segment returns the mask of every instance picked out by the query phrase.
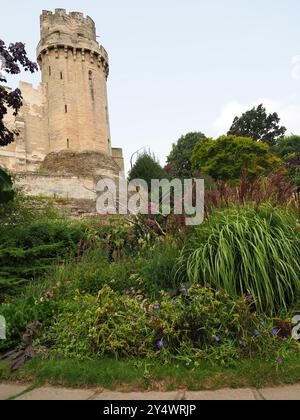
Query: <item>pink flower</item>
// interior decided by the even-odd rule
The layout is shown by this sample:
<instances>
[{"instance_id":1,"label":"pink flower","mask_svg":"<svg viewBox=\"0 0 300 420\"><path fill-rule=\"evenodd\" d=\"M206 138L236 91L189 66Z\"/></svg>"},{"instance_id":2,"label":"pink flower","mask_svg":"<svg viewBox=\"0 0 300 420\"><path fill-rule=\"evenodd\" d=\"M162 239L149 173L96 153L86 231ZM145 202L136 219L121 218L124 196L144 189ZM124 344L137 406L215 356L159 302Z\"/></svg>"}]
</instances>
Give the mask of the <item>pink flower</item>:
<instances>
[{"instance_id":1,"label":"pink flower","mask_svg":"<svg viewBox=\"0 0 300 420\"><path fill-rule=\"evenodd\" d=\"M150 213L155 212L156 208L155 204L151 203L150 203L148 207L148 210Z\"/></svg>"}]
</instances>

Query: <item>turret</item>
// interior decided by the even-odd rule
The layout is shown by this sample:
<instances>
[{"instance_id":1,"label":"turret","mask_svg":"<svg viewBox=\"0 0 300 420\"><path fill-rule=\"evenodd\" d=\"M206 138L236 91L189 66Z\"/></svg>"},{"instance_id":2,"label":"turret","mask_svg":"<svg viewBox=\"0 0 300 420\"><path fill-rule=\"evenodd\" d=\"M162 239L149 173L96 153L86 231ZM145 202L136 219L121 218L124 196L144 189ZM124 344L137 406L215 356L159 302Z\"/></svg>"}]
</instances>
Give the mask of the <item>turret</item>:
<instances>
[{"instance_id":1,"label":"turret","mask_svg":"<svg viewBox=\"0 0 300 420\"><path fill-rule=\"evenodd\" d=\"M98 44L96 36L96 29L94 21L90 17L86 17L81 13L76 12L66 13L66 9L56 9L54 13L49 11L43 11L40 19L41 39L37 48L37 55L42 74L42 82L46 87L46 101L48 120L48 139L50 152L71 149L79 152L89 150L112 154L111 145L108 108L107 89L106 83L109 72L108 54L102 46Z\"/></svg>"}]
</instances>

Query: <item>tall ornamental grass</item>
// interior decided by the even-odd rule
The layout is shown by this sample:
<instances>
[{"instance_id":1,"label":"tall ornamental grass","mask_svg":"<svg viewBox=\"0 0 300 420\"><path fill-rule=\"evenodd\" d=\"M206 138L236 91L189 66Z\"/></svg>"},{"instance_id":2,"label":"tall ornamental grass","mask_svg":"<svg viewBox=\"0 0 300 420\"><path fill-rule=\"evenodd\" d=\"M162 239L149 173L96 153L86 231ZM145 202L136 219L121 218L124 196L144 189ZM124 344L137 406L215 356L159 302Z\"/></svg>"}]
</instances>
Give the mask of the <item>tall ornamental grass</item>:
<instances>
[{"instance_id":1,"label":"tall ornamental grass","mask_svg":"<svg viewBox=\"0 0 300 420\"><path fill-rule=\"evenodd\" d=\"M249 299L254 299L258 310L270 313L286 309L295 302L300 290L300 237L296 217L285 210L279 208L273 209L271 205L265 204L259 207L250 206L235 207L220 211L215 211L207 222L196 230L195 235L183 250L179 259L179 268L178 273L182 279L187 277L189 281L203 285L208 285L215 289L223 289L232 297L248 294Z\"/></svg>"}]
</instances>

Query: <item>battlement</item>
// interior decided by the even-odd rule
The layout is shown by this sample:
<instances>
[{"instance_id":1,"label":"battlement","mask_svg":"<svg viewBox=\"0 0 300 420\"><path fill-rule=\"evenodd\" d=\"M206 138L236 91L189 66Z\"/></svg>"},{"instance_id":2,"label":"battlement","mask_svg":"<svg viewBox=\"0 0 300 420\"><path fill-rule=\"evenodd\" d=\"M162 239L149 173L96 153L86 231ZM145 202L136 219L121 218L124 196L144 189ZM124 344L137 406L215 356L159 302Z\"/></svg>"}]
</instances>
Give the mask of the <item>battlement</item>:
<instances>
[{"instance_id":1,"label":"battlement","mask_svg":"<svg viewBox=\"0 0 300 420\"><path fill-rule=\"evenodd\" d=\"M84 37L91 40L96 41L96 29L94 21L89 16L85 16L83 13L77 12L73 12L67 13L65 9L55 9L54 13L53 11L43 10L40 18L41 26L41 38L44 39L55 31L64 34L68 35L73 35L76 31Z\"/></svg>"},{"instance_id":2,"label":"battlement","mask_svg":"<svg viewBox=\"0 0 300 420\"><path fill-rule=\"evenodd\" d=\"M67 9L57 8L54 12L46 10L43 10L42 13L42 17L52 16L56 16L63 17L68 16L73 18L84 22L85 23L93 23L94 25L94 21L88 16L85 16L83 13L79 12L73 12L67 13L66 10Z\"/></svg>"}]
</instances>

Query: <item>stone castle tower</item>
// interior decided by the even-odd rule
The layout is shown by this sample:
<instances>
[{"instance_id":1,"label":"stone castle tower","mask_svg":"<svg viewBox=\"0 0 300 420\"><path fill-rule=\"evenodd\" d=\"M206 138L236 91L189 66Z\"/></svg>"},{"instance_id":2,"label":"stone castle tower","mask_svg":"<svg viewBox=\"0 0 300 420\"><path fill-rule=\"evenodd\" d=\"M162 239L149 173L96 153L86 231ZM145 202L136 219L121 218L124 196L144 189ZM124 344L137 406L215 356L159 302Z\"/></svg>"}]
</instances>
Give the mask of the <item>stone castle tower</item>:
<instances>
[{"instance_id":1,"label":"stone castle tower","mask_svg":"<svg viewBox=\"0 0 300 420\"><path fill-rule=\"evenodd\" d=\"M107 90L107 80L109 72L108 54L97 41L95 23L91 18L77 12L66 13L65 9L56 9L54 13L50 11L43 11L40 20L41 38L37 48L37 60L41 69L42 81L38 89L34 89L31 84L21 82L20 87L23 97L23 107L16 119L11 114L7 119L8 126L20 132L15 142L0 150L0 164L16 172L33 172L42 168L45 161L47 169L54 167L56 172L60 161L65 173L71 172L65 167L78 167L76 160L84 163L85 168L92 169L98 174L116 173L124 169L122 150L112 148L110 133Z\"/></svg>"}]
</instances>

